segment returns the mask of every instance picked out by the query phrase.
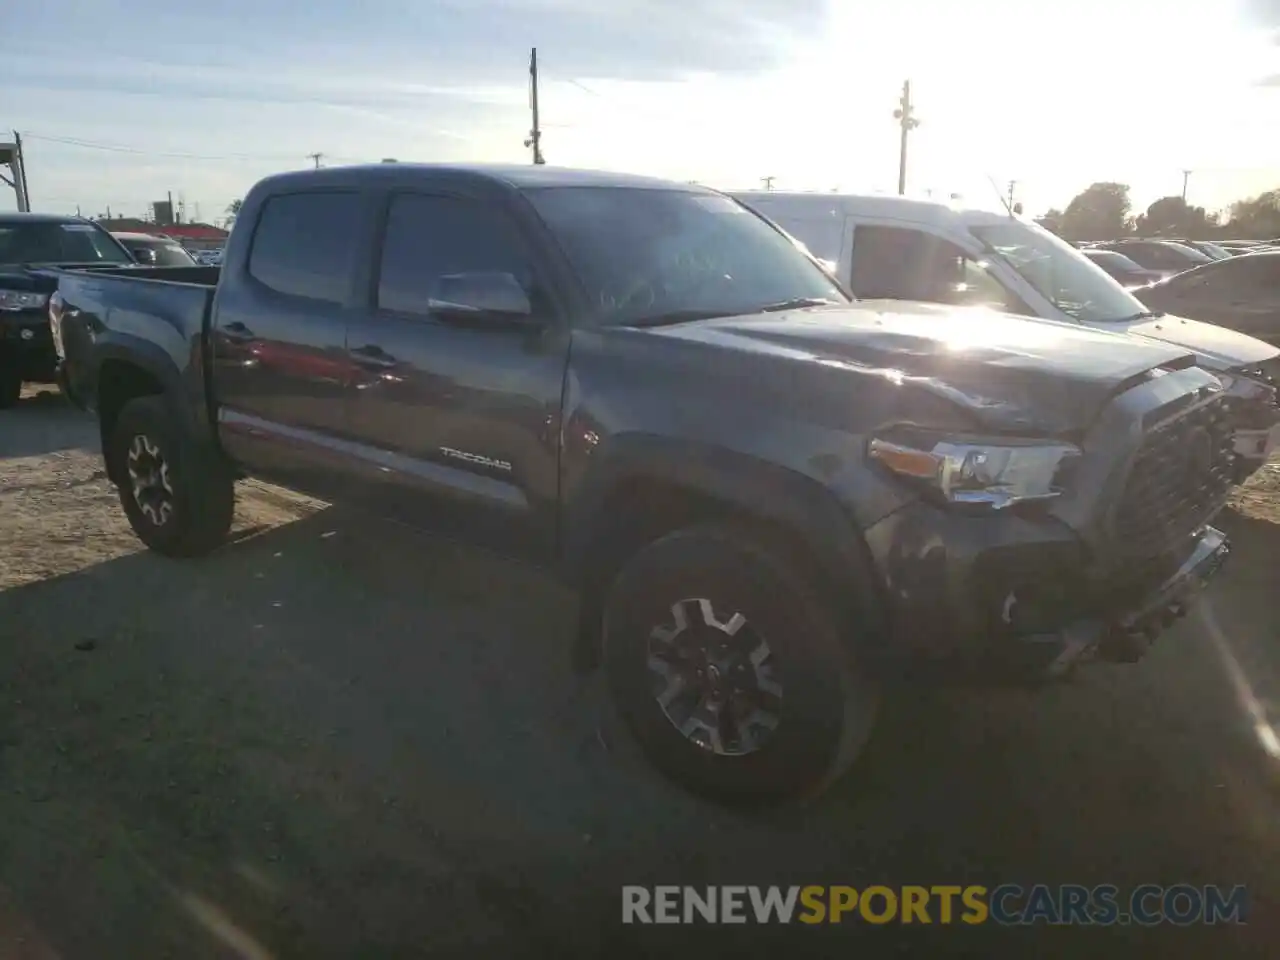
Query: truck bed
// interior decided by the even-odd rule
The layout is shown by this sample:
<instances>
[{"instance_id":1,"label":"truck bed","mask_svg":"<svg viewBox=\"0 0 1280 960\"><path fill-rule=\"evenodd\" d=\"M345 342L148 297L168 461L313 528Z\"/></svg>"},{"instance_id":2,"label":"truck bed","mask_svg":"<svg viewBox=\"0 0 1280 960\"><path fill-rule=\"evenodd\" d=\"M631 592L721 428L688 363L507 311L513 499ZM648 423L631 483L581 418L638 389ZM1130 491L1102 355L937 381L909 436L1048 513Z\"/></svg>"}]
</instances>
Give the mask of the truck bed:
<instances>
[{"instance_id":1,"label":"truck bed","mask_svg":"<svg viewBox=\"0 0 1280 960\"><path fill-rule=\"evenodd\" d=\"M96 352L100 357L113 351L154 357L156 370L177 370L200 378L204 330L209 315L220 267L186 267L65 269L57 272L60 307L51 311L51 326L61 365L60 381L69 398L78 405L90 407L97 390L97 368L86 360Z\"/></svg>"}]
</instances>

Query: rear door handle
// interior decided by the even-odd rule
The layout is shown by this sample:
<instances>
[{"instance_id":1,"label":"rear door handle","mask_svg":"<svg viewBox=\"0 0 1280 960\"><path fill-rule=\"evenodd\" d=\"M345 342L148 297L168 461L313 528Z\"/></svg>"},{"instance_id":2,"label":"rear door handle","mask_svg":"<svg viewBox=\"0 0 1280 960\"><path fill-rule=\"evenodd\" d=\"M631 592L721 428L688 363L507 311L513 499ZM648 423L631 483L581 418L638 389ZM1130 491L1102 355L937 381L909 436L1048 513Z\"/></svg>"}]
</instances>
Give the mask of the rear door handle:
<instances>
[{"instance_id":1,"label":"rear door handle","mask_svg":"<svg viewBox=\"0 0 1280 960\"><path fill-rule=\"evenodd\" d=\"M381 368L396 366L398 361L379 346L372 344L352 349L351 353L361 365Z\"/></svg>"}]
</instances>

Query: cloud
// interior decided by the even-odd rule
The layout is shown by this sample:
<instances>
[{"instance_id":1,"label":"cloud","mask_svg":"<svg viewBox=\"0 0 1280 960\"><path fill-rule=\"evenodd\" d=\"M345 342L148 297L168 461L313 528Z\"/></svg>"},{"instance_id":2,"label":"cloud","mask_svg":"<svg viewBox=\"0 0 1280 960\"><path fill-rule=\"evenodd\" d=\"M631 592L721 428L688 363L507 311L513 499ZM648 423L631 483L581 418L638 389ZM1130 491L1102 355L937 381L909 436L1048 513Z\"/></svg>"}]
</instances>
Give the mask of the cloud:
<instances>
[{"instance_id":1,"label":"cloud","mask_svg":"<svg viewBox=\"0 0 1280 960\"><path fill-rule=\"evenodd\" d=\"M44 0L0 40L0 51L67 65L66 48L94 50L94 59L125 56L189 67L194 75L207 68L232 69L250 78L276 73L282 64L305 67L307 74L338 80L344 72L377 73L456 86L509 81L522 87L529 46L537 45L549 74L638 80L665 79L698 72L755 73L783 62L795 38L821 36L830 0L369 0L359 5L315 3L304 17L271 3L230 0L211 5L181 3L142 7L100 0L93 4L73 4L66 0ZM112 73L102 70L98 78L113 83Z\"/></svg>"}]
</instances>

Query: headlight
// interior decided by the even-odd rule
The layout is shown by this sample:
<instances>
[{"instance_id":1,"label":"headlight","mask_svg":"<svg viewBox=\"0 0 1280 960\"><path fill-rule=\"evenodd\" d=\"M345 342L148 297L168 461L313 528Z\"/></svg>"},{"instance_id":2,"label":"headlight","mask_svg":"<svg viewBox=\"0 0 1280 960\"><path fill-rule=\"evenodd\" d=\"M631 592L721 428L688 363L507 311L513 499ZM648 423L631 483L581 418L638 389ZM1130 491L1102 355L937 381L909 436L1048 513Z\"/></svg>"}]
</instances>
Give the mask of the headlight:
<instances>
[{"instance_id":1,"label":"headlight","mask_svg":"<svg viewBox=\"0 0 1280 960\"><path fill-rule=\"evenodd\" d=\"M43 308L48 300L48 295L41 293L0 290L0 310L14 311Z\"/></svg>"},{"instance_id":2,"label":"headlight","mask_svg":"<svg viewBox=\"0 0 1280 960\"><path fill-rule=\"evenodd\" d=\"M898 475L923 485L950 503L984 505L991 509L1001 509L1018 503L1053 498L1064 492L1068 471L1082 452L1076 446L1055 441L1025 440L1005 438L937 438L922 431L905 429L887 432L870 440L869 456Z\"/></svg>"}]
</instances>

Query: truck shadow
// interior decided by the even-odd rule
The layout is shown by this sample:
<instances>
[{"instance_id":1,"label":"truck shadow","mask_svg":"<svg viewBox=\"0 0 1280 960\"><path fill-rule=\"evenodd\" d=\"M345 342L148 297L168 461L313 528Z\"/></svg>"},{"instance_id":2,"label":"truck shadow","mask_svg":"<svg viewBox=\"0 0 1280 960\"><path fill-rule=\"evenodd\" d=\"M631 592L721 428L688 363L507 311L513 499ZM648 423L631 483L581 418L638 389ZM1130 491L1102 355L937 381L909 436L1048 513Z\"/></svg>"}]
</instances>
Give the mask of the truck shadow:
<instances>
[{"instance_id":1,"label":"truck shadow","mask_svg":"<svg viewBox=\"0 0 1280 960\"><path fill-rule=\"evenodd\" d=\"M29 388L14 407L0 412L0 459L38 456L49 453L72 449L95 450L100 446L96 423L92 418L71 406L61 394L51 389L35 390Z\"/></svg>"},{"instance_id":2,"label":"truck shadow","mask_svg":"<svg viewBox=\"0 0 1280 960\"><path fill-rule=\"evenodd\" d=\"M175 563L141 553L0 594L0 724L5 792L0 794L0 878L69 955L216 956L229 945L244 955L341 956L498 948L520 955L596 951L640 942L617 924L620 884L782 883L1147 882L1153 876L1275 885L1276 843L1273 784L1230 683L1190 622L1162 643L1148 663L1038 693L929 693L889 703L873 747L847 780L816 804L751 816L708 807L661 781L635 756L592 679L575 678L568 668L575 600L531 570L380 522L330 509L243 539L201 562ZM1233 644L1253 643L1242 597L1222 585L1208 598ZM973 953L971 938L926 933L905 937L938 953ZM1165 956L1201 956L1206 945L1196 931L1179 930ZM1237 552L1275 550L1275 529L1238 532ZM1115 932L1120 954L1142 934Z\"/></svg>"}]
</instances>

